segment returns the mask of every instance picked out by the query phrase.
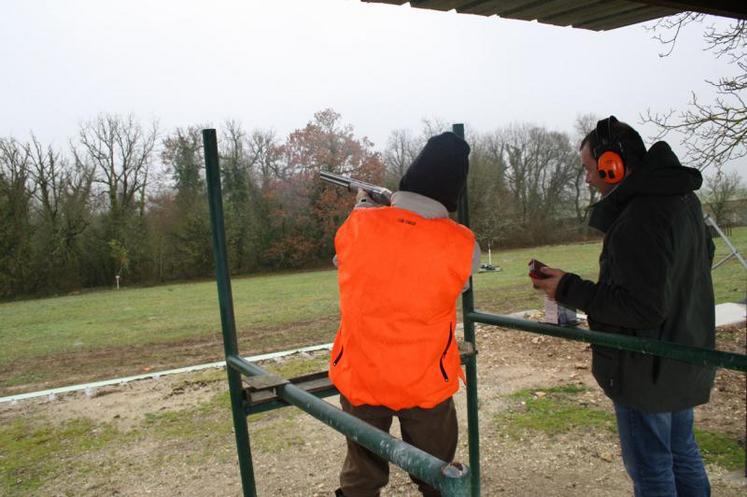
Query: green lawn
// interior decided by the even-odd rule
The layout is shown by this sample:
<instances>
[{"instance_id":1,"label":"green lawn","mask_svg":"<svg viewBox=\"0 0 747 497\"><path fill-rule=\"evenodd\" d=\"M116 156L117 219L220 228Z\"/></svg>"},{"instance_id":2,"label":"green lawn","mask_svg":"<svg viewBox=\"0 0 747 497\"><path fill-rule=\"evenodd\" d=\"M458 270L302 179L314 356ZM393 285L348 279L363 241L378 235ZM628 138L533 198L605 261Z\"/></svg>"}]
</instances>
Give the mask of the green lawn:
<instances>
[{"instance_id":1,"label":"green lawn","mask_svg":"<svg viewBox=\"0 0 747 497\"><path fill-rule=\"evenodd\" d=\"M46 365L67 354L92 354L102 350L125 351L159 344L168 346L191 340L220 341L220 323L215 282L208 281L141 288L89 292L78 295L0 304L0 388L56 378L56 384L67 384L60 376L69 367L62 363L55 368ZM287 348L286 343L295 346L332 340L337 321L337 291L335 270L236 278L232 283L237 327L241 338L251 346L241 352L247 354L260 350ZM479 273L474 278L476 307L481 310L502 313L542 307L542 297L531 288L527 276L526 262L533 256L550 265L595 279L600 242L501 251L492 253L492 263L501 267L502 271ZM717 302L736 302L745 299L747 273L734 258L713 272ZM731 239L743 254L747 253L747 228L734 229ZM164 352L158 367L188 363L192 357L170 357ZM717 261L728 253L726 246L718 239ZM40 361L34 367L31 360Z\"/></svg>"},{"instance_id":2,"label":"green lawn","mask_svg":"<svg viewBox=\"0 0 747 497\"><path fill-rule=\"evenodd\" d=\"M503 269L499 273L480 273L475 280L475 299L477 308L497 312L537 308L541 307L542 297L530 289L527 280L527 263L532 258L538 259L550 266L573 272L594 281L598 273L598 258L601 248L601 242L564 245L545 246L492 253L492 262ZM743 302L747 291L747 272L733 256L729 261L712 272L716 302ZM742 227L733 230L730 240L739 250L743 257L747 257L747 227ZM716 252L715 261L719 261L729 254L728 246L719 238L714 240L716 244ZM488 262L486 252L483 256L483 262Z\"/></svg>"},{"instance_id":3,"label":"green lawn","mask_svg":"<svg viewBox=\"0 0 747 497\"><path fill-rule=\"evenodd\" d=\"M0 339L6 345L0 349L0 365L13 359L38 357L55 353L111 347L124 347L129 345L168 342L206 335L221 335L216 283L209 281L153 287L91 292L73 296L0 304ZM237 327L241 330L280 326L331 315L337 312L337 290L334 270L233 279L232 284Z\"/></svg>"}]
</instances>

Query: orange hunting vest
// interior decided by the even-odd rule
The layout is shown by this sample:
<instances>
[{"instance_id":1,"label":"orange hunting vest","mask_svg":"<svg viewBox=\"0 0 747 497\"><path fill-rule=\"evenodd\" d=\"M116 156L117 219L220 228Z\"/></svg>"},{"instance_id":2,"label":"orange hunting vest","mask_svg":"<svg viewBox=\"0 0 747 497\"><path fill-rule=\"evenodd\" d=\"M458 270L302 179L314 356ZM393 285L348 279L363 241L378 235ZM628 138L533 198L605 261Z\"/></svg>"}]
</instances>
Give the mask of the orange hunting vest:
<instances>
[{"instance_id":1,"label":"orange hunting vest","mask_svg":"<svg viewBox=\"0 0 747 497\"><path fill-rule=\"evenodd\" d=\"M336 234L335 245L338 263L341 320L330 358L329 374L332 382L353 405L381 405L396 410L415 407L430 408L452 396L458 389L459 378L464 379L454 331L456 324L456 302L471 273L474 236L469 229L447 218L427 219L413 212L395 207L355 208Z\"/></svg>"}]
</instances>

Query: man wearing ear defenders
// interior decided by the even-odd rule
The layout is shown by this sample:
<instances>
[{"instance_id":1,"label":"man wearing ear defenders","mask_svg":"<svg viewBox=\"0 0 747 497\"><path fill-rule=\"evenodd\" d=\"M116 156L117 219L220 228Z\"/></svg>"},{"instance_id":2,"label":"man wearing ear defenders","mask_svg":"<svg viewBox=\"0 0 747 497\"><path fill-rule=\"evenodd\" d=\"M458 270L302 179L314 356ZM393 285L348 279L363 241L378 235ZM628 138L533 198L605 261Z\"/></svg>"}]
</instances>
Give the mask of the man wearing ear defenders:
<instances>
[{"instance_id":1,"label":"man wearing ear defenders","mask_svg":"<svg viewBox=\"0 0 747 497\"><path fill-rule=\"evenodd\" d=\"M534 284L560 303L586 311L591 329L662 340L698 347L713 348L715 341L715 309L710 269L714 253L714 245L707 233L699 200L693 192L701 186L702 178L699 170L682 166L668 144L659 141L646 150L640 135L634 129L612 116L600 121L581 143L581 156L587 183L598 189L604 197L592 207L589 225L605 233L597 283L557 269L543 268L546 279L533 279ZM708 402L714 378L714 369L664 358L592 345L592 370L595 378L606 394L614 403L624 464L633 482L635 497L704 497L710 495L710 486L693 432L693 407Z\"/></svg>"}]
</instances>

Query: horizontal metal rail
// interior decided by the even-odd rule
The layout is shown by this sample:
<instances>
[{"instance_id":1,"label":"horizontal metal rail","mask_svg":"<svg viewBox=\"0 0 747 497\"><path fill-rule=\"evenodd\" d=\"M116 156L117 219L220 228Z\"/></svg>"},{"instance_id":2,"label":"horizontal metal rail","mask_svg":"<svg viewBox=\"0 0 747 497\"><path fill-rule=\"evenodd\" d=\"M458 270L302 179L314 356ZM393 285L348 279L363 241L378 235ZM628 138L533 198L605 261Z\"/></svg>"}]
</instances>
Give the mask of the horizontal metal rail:
<instances>
[{"instance_id":1,"label":"horizontal metal rail","mask_svg":"<svg viewBox=\"0 0 747 497\"><path fill-rule=\"evenodd\" d=\"M302 410L341 433L372 452L392 462L411 474L440 490L444 497L466 497L470 496L469 479L469 469L465 466L445 462L374 427L316 397L291 383L286 383L275 388L279 397ZM237 355L227 356L228 366L246 376L268 375L269 373L259 366L245 360Z\"/></svg>"},{"instance_id":2,"label":"horizontal metal rail","mask_svg":"<svg viewBox=\"0 0 747 497\"><path fill-rule=\"evenodd\" d=\"M335 386L329 380L327 371L320 371L318 372L309 374L298 377L288 379L287 381L312 394L318 398L322 398L338 394L339 393ZM258 391L254 391L250 388L246 395L246 401L244 405L244 412L249 415L289 406L290 404L278 397L275 392L275 388ZM463 366L469 358L474 357L476 353L473 344L466 342L459 342L460 359ZM244 358L251 362L256 362L249 358Z\"/></svg>"},{"instance_id":3,"label":"horizontal metal rail","mask_svg":"<svg viewBox=\"0 0 747 497\"><path fill-rule=\"evenodd\" d=\"M618 334L601 332L573 327L563 327L550 324L491 314L478 311L474 311L466 314L468 318L476 322L521 330L604 346L612 348L648 354L705 366L719 367L739 371L747 371L747 355L694 347L661 340L648 339Z\"/></svg>"}]
</instances>

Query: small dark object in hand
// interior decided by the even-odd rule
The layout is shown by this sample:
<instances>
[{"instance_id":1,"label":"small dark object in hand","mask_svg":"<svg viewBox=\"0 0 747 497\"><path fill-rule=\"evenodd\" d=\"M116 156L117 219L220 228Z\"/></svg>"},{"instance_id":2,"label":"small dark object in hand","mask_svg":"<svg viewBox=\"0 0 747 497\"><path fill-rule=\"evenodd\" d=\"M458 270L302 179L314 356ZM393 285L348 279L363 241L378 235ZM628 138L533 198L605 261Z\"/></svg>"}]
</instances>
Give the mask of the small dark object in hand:
<instances>
[{"instance_id":1,"label":"small dark object in hand","mask_svg":"<svg viewBox=\"0 0 747 497\"><path fill-rule=\"evenodd\" d=\"M528 265L529 269L529 276L536 279L545 279L550 277L550 275L541 272L541 267L547 267L545 264L535 259L531 259Z\"/></svg>"}]
</instances>

